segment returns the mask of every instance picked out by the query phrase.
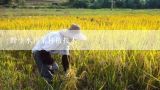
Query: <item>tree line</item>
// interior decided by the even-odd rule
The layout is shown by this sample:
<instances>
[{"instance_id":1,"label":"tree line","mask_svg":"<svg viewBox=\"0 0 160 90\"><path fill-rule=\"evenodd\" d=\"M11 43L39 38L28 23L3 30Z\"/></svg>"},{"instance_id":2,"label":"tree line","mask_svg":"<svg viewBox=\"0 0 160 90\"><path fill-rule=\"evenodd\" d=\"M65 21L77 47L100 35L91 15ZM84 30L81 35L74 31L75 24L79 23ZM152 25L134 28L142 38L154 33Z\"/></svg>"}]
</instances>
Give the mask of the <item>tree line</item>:
<instances>
[{"instance_id":1,"label":"tree line","mask_svg":"<svg viewBox=\"0 0 160 90\"><path fill-rule=\"evenodd\" d=\"M73 7L80 8L131 8L136 9L151 8L160 8L160 0L69 0L69 4Z\"/></svg>"},{"instance_id":2,"label":"tree line","mask_svg":"<svg viewBox=\"0 0 160 90\"><path fill-rule=\"evenodd\" d=\"M72 8L130 8L137 9L152 8L160 8L160 0L67 0L69 1L63 4L61 4L61 5ZM24 5L26 0L0 0L0 4L3 5L8 5L14 3L21 5Z\"/></svg>"}]
</instances>

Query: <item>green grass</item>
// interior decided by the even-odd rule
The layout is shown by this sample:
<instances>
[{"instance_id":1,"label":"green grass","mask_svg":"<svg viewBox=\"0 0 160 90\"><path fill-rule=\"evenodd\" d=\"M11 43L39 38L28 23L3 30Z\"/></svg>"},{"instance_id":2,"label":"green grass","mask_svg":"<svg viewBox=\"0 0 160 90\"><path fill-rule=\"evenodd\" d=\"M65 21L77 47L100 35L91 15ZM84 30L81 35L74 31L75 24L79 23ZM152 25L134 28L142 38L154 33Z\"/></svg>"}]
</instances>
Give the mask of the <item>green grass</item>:
<instances>
[{"instance_id":1,"label":"green grass","mask_svg":"<svg viewBox=\"0 0 160 90\"><path fill-rule=\"evenodd\" d=\"M160 10L158 9L140 9L136 10L132 9L115 9L112 11L109 9L10 9L2 8L4 9L0 9L0 13L1 11L0 15L3 16L37 16L41 15L39 16L43 15L41 16L52 15L112 15L125 14L129 15L128 14L152 14L150 15L154 14L152 15L156 14L158 15L160 14Z\"/></svg>"}]
</instances>

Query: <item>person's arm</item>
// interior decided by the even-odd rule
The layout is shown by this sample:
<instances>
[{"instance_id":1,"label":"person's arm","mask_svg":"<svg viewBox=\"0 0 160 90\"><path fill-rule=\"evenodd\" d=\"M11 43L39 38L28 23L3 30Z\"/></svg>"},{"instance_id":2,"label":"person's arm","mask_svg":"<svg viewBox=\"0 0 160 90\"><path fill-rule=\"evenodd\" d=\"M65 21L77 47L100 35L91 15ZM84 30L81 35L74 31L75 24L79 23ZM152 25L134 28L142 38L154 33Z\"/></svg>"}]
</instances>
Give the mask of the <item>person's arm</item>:
<instances>
[{"instance_id":1,"label":"person's arm","mask_svg":"<svg viewBox=\"0 0 160 90\"><path fill-rule=\"evenodd\" d=\"M70 56L68 55L62 55L62 62L63 68L65 72L69 69L69 64Z\"/></svg>"}]
</instances>

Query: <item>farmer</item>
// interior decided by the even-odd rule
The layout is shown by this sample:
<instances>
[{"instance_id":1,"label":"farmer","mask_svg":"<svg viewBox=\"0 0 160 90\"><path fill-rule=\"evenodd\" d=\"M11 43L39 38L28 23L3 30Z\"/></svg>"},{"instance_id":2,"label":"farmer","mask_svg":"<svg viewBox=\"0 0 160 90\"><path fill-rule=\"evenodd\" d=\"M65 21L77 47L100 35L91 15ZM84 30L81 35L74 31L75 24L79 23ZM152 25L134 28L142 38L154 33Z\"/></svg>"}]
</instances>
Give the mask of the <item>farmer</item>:
<instances>
[{"instance_id":1,"label":"farmer","mask_svg":"<svg viewBox=\"0 0 160 90\"><path fill-rule=\"evenodd\" d=\"M78 25L74 24L72 24L68 30L63 30L56 32L52 32L43 37L34 47L32 50L35 61L38 67L39 72L43 78L48 82L46 83L52 84L52 82L54 71L58 70L58 65L55 61L55 59L51 57L51 54L58 54L62 55L62 61L63 69L66 73L69 68L69 43L73 41L74 40L84 40L86 39L85 35L83 35L80 31L80 27Z\"/></svg>"}]
</instances>

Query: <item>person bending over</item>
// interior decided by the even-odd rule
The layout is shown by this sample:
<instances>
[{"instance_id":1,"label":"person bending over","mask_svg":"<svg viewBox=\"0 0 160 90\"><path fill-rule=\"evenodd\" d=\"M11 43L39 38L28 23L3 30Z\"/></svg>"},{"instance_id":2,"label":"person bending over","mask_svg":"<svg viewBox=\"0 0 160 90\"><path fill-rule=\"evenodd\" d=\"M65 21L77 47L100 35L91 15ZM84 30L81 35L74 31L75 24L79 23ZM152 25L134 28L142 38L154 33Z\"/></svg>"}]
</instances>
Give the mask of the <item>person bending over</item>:
<instances>
[{"instance_id":1,"label":"person bending over","mask_svg":"<svg viewBox=\"0 0 160 90\"><path fill-rule=\"evenodd\" d=\"M33 48L32 50L33 56L38 68L38 70L41 75L47 82L47 83L51 84L53 83L52 81L54 72L59 68L57 63L55 62L54 58L51 57L51 54L58 54L62 55L62 63L63 69L66 73L69 68L69 58L70 60L69 51L69 44L74 40L86 40L86 39L85 35L80 32L80 27L78 25L74 24L72 24L69 29L61 30L57 32L51 32L46 35L40 40L39 40Z\"/></svg>"}]
</instances>

